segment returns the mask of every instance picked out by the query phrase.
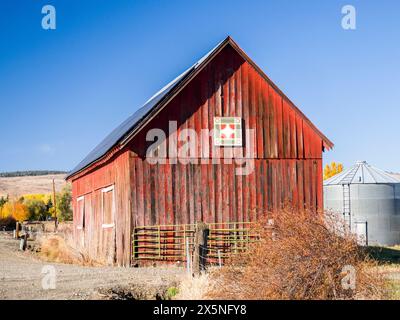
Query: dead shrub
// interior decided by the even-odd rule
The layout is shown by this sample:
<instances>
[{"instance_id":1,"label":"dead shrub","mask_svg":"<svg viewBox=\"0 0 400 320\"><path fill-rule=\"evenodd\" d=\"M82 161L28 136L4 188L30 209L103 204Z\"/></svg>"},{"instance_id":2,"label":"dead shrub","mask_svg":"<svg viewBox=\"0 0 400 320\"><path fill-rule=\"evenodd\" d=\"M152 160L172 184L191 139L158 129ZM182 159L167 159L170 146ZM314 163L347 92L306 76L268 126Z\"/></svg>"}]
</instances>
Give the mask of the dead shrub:
<instances>
[{"instance_id":1,"label":"dead shrub","mask_svg":"<svg viewBox=\"0 0 400 320\"><path fill-rule=\"evenodd\" d=\"M89 258L87 254L76 249L68 243L72 242L62 236L56 235L52 235L50 236L45 236L40 239L40 249L39 256L43 259L47 261L63 263L70 264L74 264L86 266L98 266L102 264Z\"/></svg>"},{"instance_id":2,"label":"dead shrub","mask_svg":"<svg viewBox=\"0 0 400 320\"><path fill-rule=\"evenodd\" d=\"M210 282L209 275L206 273L201 274L201 275L193 277L189 276L184 277L181 281L178 288L178 292L174 299L177 300L202 300L206 298L207 293L210 289Z\"/></svg>"},{"instance_id":3,"label":"dead shrub","mask_svg":"<svg viewBox=\"0 0 400 320\"><path fill-rule=\"evenodd\" d=\"M371 268L374 264L357 244L356 240L344 227L344 223L333 214L329 213L319 214L306 210L301 211L288 208L269 213L254 227L260 236L260 241L251 246L249 250L242 254L233 256L223 268L211 273L210 279L212 287L205 296L212 299L308 299L381 299L386 297L385 282L381 276ZM346 272L355 270L355 288L344 285L349 276Z\"/></svg>"}]
</instances>

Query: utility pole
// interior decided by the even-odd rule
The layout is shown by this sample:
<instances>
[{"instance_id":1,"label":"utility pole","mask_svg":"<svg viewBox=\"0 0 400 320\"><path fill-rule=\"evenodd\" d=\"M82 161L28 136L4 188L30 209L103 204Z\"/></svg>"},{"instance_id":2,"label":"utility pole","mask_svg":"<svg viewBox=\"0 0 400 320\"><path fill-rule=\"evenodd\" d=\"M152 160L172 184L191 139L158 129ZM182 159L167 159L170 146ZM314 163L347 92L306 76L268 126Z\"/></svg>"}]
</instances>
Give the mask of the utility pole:
<instances>
[{"instance_id":1,"label":"utility pole","mask_svg":"<svg viewBox=\"0 0 400 320\"><path fill-rule=\"evenodd\" d=\"M58 225L57 210L57 205L56 194L55 185L55 181L53 178L53 192L54 204L54 208L55 224L55 232L57 232Z\"/></svg>"}]
</instances>

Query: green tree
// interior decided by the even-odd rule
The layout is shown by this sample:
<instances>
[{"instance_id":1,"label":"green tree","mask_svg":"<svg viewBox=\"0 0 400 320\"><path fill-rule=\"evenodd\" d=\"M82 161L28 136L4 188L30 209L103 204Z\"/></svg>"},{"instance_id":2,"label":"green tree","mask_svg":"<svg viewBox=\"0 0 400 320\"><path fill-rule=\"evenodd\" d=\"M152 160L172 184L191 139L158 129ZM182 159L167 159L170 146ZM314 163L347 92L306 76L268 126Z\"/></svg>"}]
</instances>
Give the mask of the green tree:
<instances>
[{"instance_id":1,"label":"green tree","mask_svg":"<svg viewBox=\"0 0 400 320\"><path fill-rule=\"evenodd\" d=\"M24 202L27 207L28 207L29 213L29 220L33 220L40 221L46 220L48 218L50 214L46 204L43 200L34 199L30 199Z\"/></svg>"},{"instance_id":2,"label":"green tree","mask_svg":"<svg viewBox=\"0 0 400 320\"><path fill-rule=\"evenodd\" d=\"M8 196L6 197L1 197L0 200L0 207L1 209L4 205L5 204L7 203L9 199Z\"/></svg>"},{"instance_id":3,"label":"green tree","mask_svg":"<svg viewBox=\"0 0 400 320\"><path fill-rule=\"evenodd\" d=\"M57 207L58 219L61 221L71 221L73 217L72 204L72 194L71 187L72 186L68 185L63 188L63 190L58 194L57 201Z\"/></svg>"},{"instance_id":4,"label":"green tree","mask_svg":"<svg viewBox=\"0 0 400 320\"><path fill-rule=\"evenodd\" d=\"M8 203L9 199L8 195L7 197L1 197L0 200L0 219L3 218L3 207L6 206L4 205Z\"/></svg>"},{"instance_id":5,"label":"green tree","mask_svg":"<svg viewBox=\"0 0 400 320\"><path fill-rule=\"evenodd\" d=\"M47 210L49 213L51 217L51 213L54 212L54 208L52 207L54 207L53 202L51 198L52 197L50 197L47 202L46 204Z\"/></svg>"}]
</instances>

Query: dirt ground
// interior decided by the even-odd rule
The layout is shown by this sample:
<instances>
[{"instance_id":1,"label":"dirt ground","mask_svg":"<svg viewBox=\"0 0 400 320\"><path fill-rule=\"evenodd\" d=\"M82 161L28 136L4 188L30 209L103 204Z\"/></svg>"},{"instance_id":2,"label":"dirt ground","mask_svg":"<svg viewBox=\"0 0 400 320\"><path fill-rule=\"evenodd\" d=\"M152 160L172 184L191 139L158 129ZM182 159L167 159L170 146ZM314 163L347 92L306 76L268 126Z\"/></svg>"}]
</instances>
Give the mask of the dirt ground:
<instances>
[{"instance_id":1,"label":"dirt ground","mask_svg":"<svg viewBox=\"0 0 400 320\"><path fill-rule=\"evenodd\" d=\"M125 298L136 299L153 299L162 297L168 288L178 285L179 281L184 273L184 270L176 267L162 268L158 267L136 268L101 267L88 267L44 262L35 257L33 253L18 251L19 243L11 237L9 233L0 232L0 300L5 299L63 299L73 300L108 299L121 299ZM56 273L56 288L47 290L42 288L42 280L46 275L42 273L42 268L48 265L54 266Z\"/></svg>"}]
</instances>

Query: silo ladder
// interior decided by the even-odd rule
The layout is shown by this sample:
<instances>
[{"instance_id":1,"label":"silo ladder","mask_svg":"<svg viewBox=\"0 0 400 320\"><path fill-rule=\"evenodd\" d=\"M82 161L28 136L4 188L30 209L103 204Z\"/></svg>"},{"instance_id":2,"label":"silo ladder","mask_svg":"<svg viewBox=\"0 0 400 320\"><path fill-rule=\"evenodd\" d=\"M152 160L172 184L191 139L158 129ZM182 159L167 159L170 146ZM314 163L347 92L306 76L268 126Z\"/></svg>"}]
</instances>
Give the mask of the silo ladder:
<instances>
[{"instance_id":1,"label":"silo ladder","mask_svg":"<svg viewBox=\"0 0 400 320\"><path fill-rule=\"evenodd\" d=\"M351 231L351 210L350 191L350 184L343 184L343 217L346 224L349 228Z\"/></svg>"}]
</instances>

